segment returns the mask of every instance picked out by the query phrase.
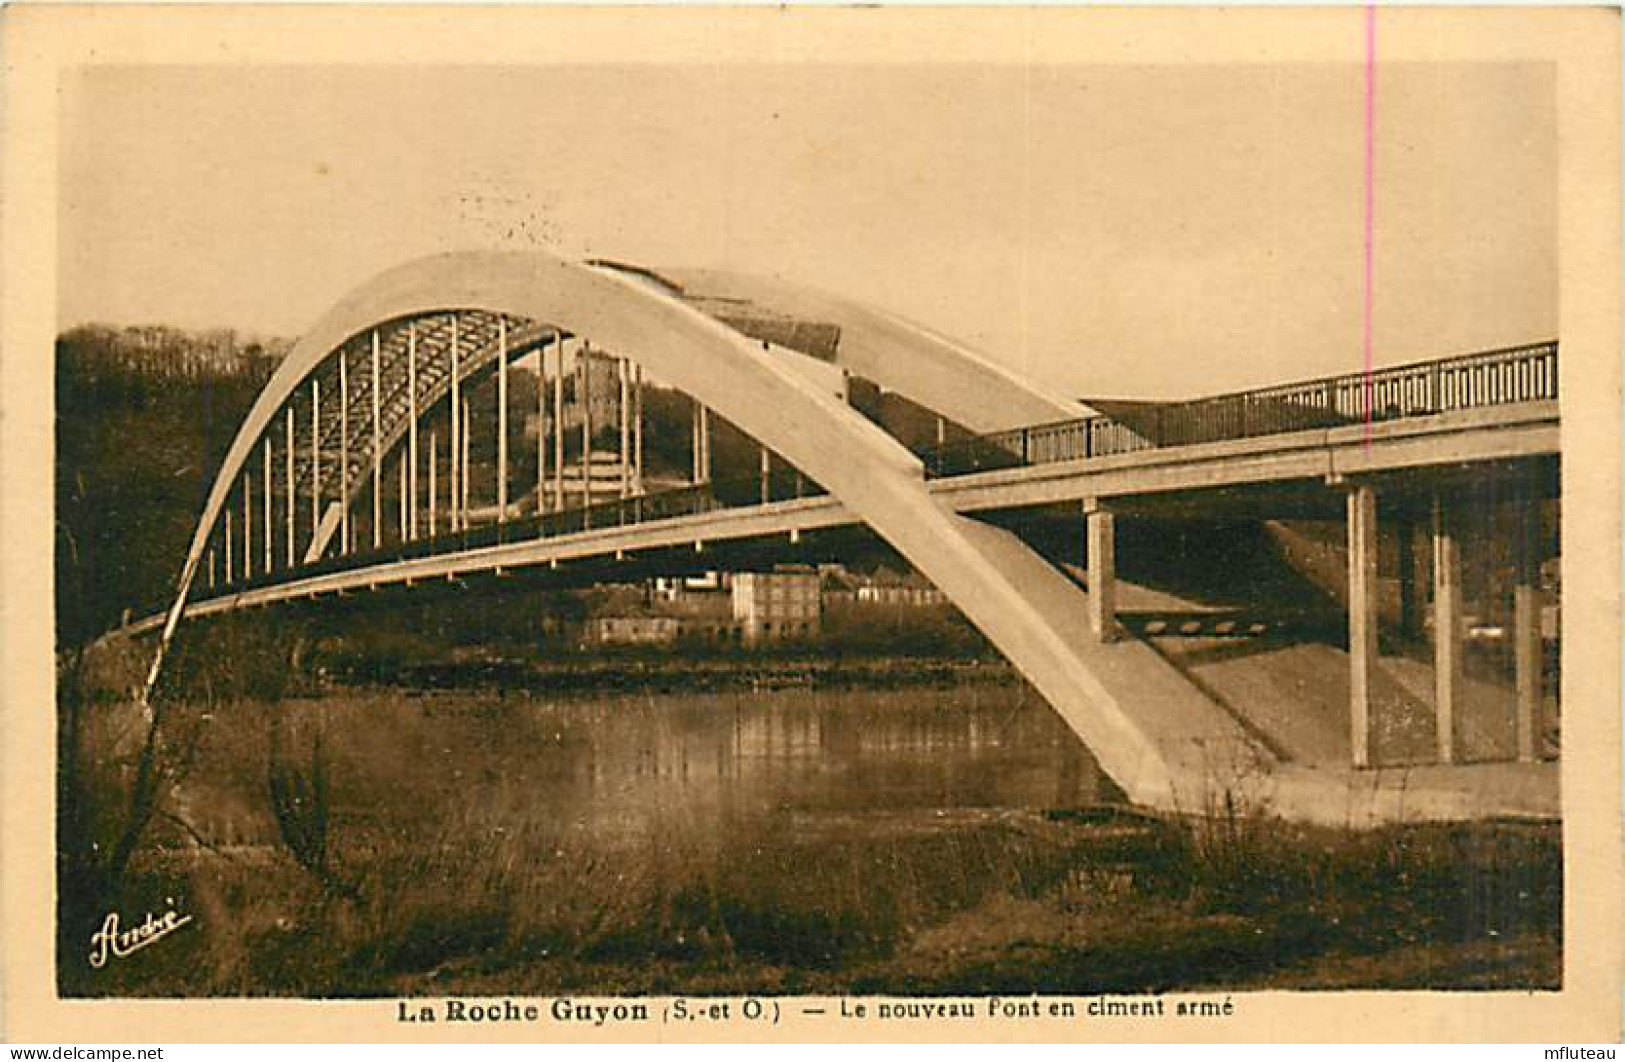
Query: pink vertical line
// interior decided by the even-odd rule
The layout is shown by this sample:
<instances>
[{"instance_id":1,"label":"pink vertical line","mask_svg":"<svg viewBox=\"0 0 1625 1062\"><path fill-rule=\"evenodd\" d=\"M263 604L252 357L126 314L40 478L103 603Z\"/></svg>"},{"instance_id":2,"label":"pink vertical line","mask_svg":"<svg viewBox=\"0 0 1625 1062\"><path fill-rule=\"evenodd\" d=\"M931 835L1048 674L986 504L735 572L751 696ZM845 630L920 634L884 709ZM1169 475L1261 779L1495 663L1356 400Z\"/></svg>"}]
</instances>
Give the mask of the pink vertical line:
<instances>
[{"instance_id":1,"label":"pink vertical line","mask_svg":"<svg viewBox=\"0 0 1625 1062\"><path fill-rule=\"evenodd\" d=\"M1365 102L1364 117L1365 143L1364 166L1364 281L1363 304L1363 356L1364 376L1362 392L1365 424L1365 442L1368 447L1371 439L1374 398L1373 361L1375 154L1375 90L1376 5L1372 3L1365 8Z\"/></svg>"}]
</instances>

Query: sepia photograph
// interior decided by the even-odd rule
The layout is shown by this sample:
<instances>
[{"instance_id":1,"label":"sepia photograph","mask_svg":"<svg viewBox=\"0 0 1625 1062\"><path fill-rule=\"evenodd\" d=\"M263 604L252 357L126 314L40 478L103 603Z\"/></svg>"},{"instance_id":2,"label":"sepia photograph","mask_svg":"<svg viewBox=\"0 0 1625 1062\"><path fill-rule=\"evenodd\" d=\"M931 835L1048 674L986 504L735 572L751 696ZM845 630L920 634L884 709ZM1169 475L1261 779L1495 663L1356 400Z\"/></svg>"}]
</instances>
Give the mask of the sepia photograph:
<instances>
[{"instance_id":1,"label":"sepia photograph","mask_svg":"<svg viewBox=\"0 0 1625 1062\"><path fill-rule=\"evenodd\" d=\"M1573 80L1539 42L1602 18L1348 8L1309 12L1067 12L998 24L985 12L666 12L660 46L640 52L633 12L487 12L494 52L423 50L457 13L195 14L197 38L60 62L48 94L51 301L36 304L47 527L34 603L49 649L34 770L51 765L34 821L49 964L30 973L56 1001L363 1002L368 1037L505 1025L513 1036L735 1036L792 1021L808 1035L952 1036L943 1021L1061 1036L1218 1037L1258 993L1552 1003L1598 991L1587 1029L1617 1029L1618 956L1572 950L1618 927L1618 836L1598 849L1575 823L1619 827L1617 212L1599 274L1573 277L1564 219L1618 198L1614 171L1595 189L1574 178ZM346 52L373 22L414 45ZM1080 45L1092 28L1141 42L1125 53ZM331 35L302 52L287 34L318 23ZM1617 51L1599 77L1617 122ZM1296 30L1331 51L1270 45ZM1192 53L1208 22L1229 45ZM1575 888L1601 906L1576 924ZM551 36L580 23L579 52Z\"/></svg>"}]
</instances>

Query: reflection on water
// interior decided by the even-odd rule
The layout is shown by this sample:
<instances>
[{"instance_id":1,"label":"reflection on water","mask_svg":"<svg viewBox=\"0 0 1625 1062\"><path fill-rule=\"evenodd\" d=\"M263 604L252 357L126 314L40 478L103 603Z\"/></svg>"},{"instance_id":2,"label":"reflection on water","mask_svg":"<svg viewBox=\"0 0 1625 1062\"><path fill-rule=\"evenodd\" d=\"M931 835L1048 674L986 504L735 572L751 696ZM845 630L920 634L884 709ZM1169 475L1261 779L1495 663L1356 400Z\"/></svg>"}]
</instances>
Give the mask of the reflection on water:
<instances>
[{"instance_id":1,"label":"reflection on water","mask_svg":"<svg viewBox=\"0 0 1625 1062\"><path fill-rule=\"evenodd\" d=\"M1015 681L897 690L783 690L558 698L532 694L349 691L274 705L234 704L215 712L195 766L166 797L165 816L117 898L86 907L64 946L67 994L389 996L481 994L783 994L1139 991L1219 981L1330 947L1358 956L1397 940L1474 941L1473 963L1507 931L1534 942L1551 972L1560 969L1561 854L1557 834L1313 836L1267 824L1229 823L1216 846L1143 820L1033 813L1120 799L1083 748L1036 695ZM171 901L193 919L184 933L107 970L83 965L83 944L108 910L162 910ZM139 730L128 707L97 716L92 763L113 774L132 763ZM1509 983L1532 983L1514 950Z\"/></svg>"},{"instance_id":2,"label":"reflection on water","mask_svg":"<svg viewBox=\"0 0 1625 1062\"><path fill-rule=\"evenodd\" d=\"M677 816L688 830L725 829L743 819L805 821L820 814L962 809L1051 809L1093 803L1102 797L1102 778L1087 751L1042 700L1018 683L980 683L957 687L875 691L791 689L693 694L646 694L561 700L533 694L457 693L415 697L384 693L353 693L285 706L301 727L320 727L333 760L335 808L351 821L412 818L435 823L447 808L473 805L508 828L542 819L606 840L634 840L668 828Z\"/></svg>"},{"instance_id":3,"label":"reflection on water","mask_svg":"<svg viewBox=\"0 0 1625 1062\"><path fill-rule=\"evenodd\" d=\"M1015 680L984 679L951 686L825 690L814 688L556 697L533 693L349 690L272 705L237 705L216 713L199 759L169 800L181 829L159 830L143 890L180 897L199 930L146 967L120 973L119 991L194 994L399 994L404 991L665 991L715 975L760 988L880 959L944 920L997 896L1031 899L1059 888L1078 868L1088 832L1045 823L1033 813L1117 798L1085 749L1039 697ZM299 798L272 811L267 783Z\"/></svg>"}]
</instances>

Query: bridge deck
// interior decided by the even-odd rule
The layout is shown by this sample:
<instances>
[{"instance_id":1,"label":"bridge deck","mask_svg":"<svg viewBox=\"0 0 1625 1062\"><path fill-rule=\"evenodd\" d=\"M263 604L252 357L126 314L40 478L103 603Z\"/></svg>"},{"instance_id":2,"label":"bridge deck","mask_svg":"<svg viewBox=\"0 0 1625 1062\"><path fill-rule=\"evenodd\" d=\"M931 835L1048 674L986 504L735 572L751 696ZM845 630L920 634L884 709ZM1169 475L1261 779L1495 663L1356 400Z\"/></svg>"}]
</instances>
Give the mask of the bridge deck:
<instances>
[{"instance_id":1,"label":"bridge deck","mask_svg":"<svg viewBox=\"0 0 1625 1062\"><path fill-rule=\"evenodd\" d=\"M1223 489L1298 482L1317 489L1335 478L1549 456L1559 452L1558 403L1549 400L1460 411L1379 424L1307 430L1260 437L1044 463L929 480L930 492L957 512L976 514L1101 498L1132 500L1153 495L1171 497ZM596 507L607 526L539 536L535 521L521 520L418 541L410 549L360 553L305 569L273 573L230 593L201 596L188 604L185 616L195 617L315 595L642 552L815 531L855 524L857 519L836 499L820 496L638 520L640 507L618 503ZM130 623L124 630L141 634L163 621L156 612ZM651 503L644 511L661 512Z\"/></svg>"}]
</instances>

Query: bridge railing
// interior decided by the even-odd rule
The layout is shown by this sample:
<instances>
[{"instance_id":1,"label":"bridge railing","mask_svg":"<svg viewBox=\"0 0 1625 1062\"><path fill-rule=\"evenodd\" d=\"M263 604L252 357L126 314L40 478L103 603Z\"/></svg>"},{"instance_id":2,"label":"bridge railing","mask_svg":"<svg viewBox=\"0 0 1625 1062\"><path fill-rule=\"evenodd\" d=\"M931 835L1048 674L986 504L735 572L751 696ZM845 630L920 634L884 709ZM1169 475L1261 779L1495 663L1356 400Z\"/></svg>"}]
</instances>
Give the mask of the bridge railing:
<instances>
[{"instance_id":1,"label":"bridge railing","mask_svg":"<svg viewBox=\"0 0 1625 1062\"><path fill-rule=\"evenodd\" d=\"M975 436L920 453L929 476L936 478L989 470L1110 456L1154 449L1353 424L1367 419L1381 421L1557 397L1557 345L1556 341L1395 367L1370 374L1356 373L1145 408L1132 424L1102 415ZM265 572L199 591L200 598L242 591L302 577L534 539L620 527L824 494L821 487L779 462L764 476L739 477L483 524Z\"/></svg>"},{"instance_id":2,"label":"bridge railing","mask_svg":"<svg viewBox=\"0 0 1625 1062\"><path fill-rule=\"evenodd\" d=\"M1473 408L1557 398L1557 343L1553 341L1394 367L1367 374L1361 372L1147 407L1131 424L1103 415L991 433L927 449L921 455L932 478L1031 465L1104 457L1156 448L1181 446L1430 415Z\"/></svg>"}]
</instances>

